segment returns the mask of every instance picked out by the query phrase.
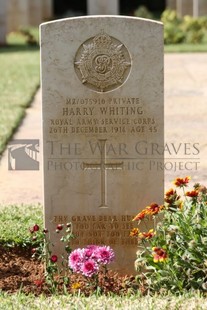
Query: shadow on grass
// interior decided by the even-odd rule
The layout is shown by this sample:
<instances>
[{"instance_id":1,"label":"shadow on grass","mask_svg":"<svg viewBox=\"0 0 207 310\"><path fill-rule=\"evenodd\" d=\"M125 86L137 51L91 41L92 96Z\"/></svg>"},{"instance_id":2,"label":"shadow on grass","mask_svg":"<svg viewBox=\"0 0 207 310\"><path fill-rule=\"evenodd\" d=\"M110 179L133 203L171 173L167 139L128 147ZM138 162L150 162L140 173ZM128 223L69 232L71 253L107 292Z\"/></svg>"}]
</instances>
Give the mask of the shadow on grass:
<instances>
[{"instance_id":1,"label":"shadow on grass","mask_svg":"<svg viewBox=\"0 0 207 310\"><path fill-rule=\"evenodd\" d=\"M17 44L7 44L9 45L0 46L0 53L5 53L22 52L29 52L38 51L40 47L38 46L40 45L33 45Z\"/></svg>"}]
</instances>

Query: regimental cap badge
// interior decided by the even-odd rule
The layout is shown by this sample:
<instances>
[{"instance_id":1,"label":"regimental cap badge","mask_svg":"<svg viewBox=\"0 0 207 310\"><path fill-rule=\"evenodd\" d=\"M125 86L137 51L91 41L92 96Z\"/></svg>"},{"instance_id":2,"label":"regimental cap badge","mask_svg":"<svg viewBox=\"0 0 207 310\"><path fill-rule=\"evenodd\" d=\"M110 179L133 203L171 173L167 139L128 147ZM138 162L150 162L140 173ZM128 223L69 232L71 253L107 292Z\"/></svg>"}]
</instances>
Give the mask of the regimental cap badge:
<instances>
[{"instance_id":1,"label":"regimental cap badge","mask_svg":"<svg viewBox=\"0 0 207 310\"><path fill-rule=\"evenodd\" d=\"M126 47L118 40L110 36L102 31L102 32L84 42L79 48L76 54L75 59L75 70L78 77L84 85L93 90L99 92L105 92L113 90L121 86L127 79L129 75L131 68L131 58L129 53Z\"/></svg>"}]
</instances>

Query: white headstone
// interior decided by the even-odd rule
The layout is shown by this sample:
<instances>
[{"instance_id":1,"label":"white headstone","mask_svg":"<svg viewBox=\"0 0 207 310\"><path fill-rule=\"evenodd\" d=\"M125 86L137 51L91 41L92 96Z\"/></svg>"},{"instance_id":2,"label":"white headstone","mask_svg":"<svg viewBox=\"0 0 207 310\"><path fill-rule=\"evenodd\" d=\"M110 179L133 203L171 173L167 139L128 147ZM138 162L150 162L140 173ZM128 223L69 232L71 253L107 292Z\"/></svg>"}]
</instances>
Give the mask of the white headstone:
<instances>
[{"instance_id":1,"label":"white headstone","mask_svg":"<svg viewBox=\"0 0 207 310\"><path fill-rule=\"evenodd\" d=\"M198 6L198 16L203 16L207 15L207 1L205 0L199 0L198 3L199 1Z\"/></svg>"},{"instance_id":2,"label":"white headstone","mask_svg":"<svg viewBox=\"0 0 207 310\"><path fill-rule=\"evenodd\" d=\"M30 26L29 25L29 4L28 0L8 0L8 13L7 17L8 23L8 30L9 32L14 31L18 31L20 27Z\"/></svg>"},{"instance_id":3,"label":"white headstone","mask_svg":"<svg viewBox=\"0 0 207 310\"><path fill-rule=\"evenodd\" d=\"M41 24L43 20L43 5L42 0L29 0L29 22L31 26L39 26L39 24Z\"/></svg>"},{"instance_id":4,"label":"white headstone","mask_svg":"<svg viewBox=\"0 0 207 310\"><path fill-rule=\"evenodd\" d=\"M119 13L119 1L117 0L87 0L87 11L88 15L118 15Z\"/></svg>"},{"instance_id":5,"label":"white headstone","mask_svg":"<svg viewBox=\"0 0 207 310\"><path fill-rule=\"evenodd\" d=\"M53 16L53 1L51 0L42 0L42 17L43 21L45 21L51 19Z\"/></svg>"},{"instance_id":6,"label":"white headstone","mask_svg":"<svg viewBox=\"0 0 207 310\"><path fill-rule=\"evenodd\" d=\"M5 45L6 43L7 26L7 0L2 0L0 3L0 45Z\"/></svg>"},{"instance_id":7,"label":"white headstone","mask_svg":"<svg viewBox=\"0 0 207 310\"><path fill-rule=\"evenodd\" d=\"M167 0L166 3L166 7L167 9L176 10L176 0Z\"/></svg>"},{"instance_id":8,"label":"white headstone","mask_svg":"<svg viewBox=\"0 0 207 310\"><path fill-rule=\"evenodd\" d=\"M72 18L41 24L41 51L43 118L44 177L45 215L45 225L50 230L52 240L55 245L55 253L60 253L60 245L57 234L53 233L57 224L72 221L75 237L72 243L73 248L82 247L91 244L101 244L110 245L116 252L116 261L111 267L123 273L134 272L134 261L136 257L137 240L128 236L133 226L132 218L147 205L153 202L163 203L164 181L163 159L162 148L164 143L163 88L163 25L158 22L136 18L124 17L94 16L88 17Z\"/></svg>"}]
</instances>

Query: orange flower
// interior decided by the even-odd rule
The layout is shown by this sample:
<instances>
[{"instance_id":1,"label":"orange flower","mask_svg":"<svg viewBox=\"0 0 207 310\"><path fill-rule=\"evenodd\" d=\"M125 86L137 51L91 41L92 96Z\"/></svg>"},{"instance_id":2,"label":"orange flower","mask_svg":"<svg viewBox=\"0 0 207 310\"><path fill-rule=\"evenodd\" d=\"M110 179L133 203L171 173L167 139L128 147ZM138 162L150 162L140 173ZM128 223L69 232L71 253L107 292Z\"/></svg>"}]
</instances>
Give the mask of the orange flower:
<instances>
[{"instance_id":1,"label":"orange flower","mask_svg":"<svg viewBox=\"0 0 207 310\"><path fill-rule=\"evenodd\" d=\"M185 195L189 197L194 198L198 196L198 191L194 190L186 192L186 194Z\"/></svg>"},{"instance_id":2,"label":"orange flower","mask_svg":"<svg viewBox=\"0 0 207 310\"><path fill-rule=\"evenodd\" d=\"M168 190L165 194L165 202L170 203L171 203L178 197L177 194L176 190L175 190L171 188L171 189Z\"/></svg>"},{"instance_id":3,"label":"orange flower","mask_svg":"<svg viewBox=\"0 0 207 310\"><path fill-rule=\"evenodd\" d=\"M175 190L171 188L171 189L168 190L165 194L166 197L169 197L177 193L176 192Z\"/></svg>"},{"instance_id":4,"label":"orange flower","mask_svg":"<svg viewBox=\"0 0 207 310\"><path fill-rule=\"evenodd\" d=\"M164 262L167 258L167 254L165 250L161 248L157 247L153 247L152 250L154 251L153 256L153 260L155 263L160 262Z\"/></svg>"},{"instance_id":5,"label":"orange flower","mask_svg":"<svg viewBox=\"0 0 207 310\"><path fill-rule=\"evenodd\" d=\"M146 210L143 210L135 216L132 221L136 221L141 220L144 218L146 214Z\"/></svg>"},{"instance_id":6,"label":"orange flower","mask_svg":"<svg viewBox=\"0 0 207 310\"><path fill-rule=\"evenodd\" d=\"M186 187L189 182L191 178L188 176L184 178L176 178L176 180L174 182L175 186L180 187Z\"/></svg>"},{"instance_id":7,"label":"orange flower","mask_svg":"<svg viewBox=\"0 0 207 310\"><path fill-rule=\"evenodd\" d=\"M142 239L151 239L156 234L153 229L150 229L147 233L143 232L144 233L139 233L138 237Z\"/></svg>"},{"instance_id":8,"label":"orange flower","mask_svg":"<svg viewBox=\"0 0 207 310\"><path fill-rule=\"evenodd\" d=\"M156 215L162 208L162 207L155 203L150 204L152 205L146 207L146 214L151 215Z\"/></svg>"},{"instance_id":9,"label":"orange flower","mask_svg":"<svg viewBox=\"0 0 207 310\"><path fill-rule=\"evenodd\" d=\"M133 228L130 233L130 235L131 237L138 236L139 232L139 229L137 228Z\"/></svg>"},{"instance_id":10,"label":"orange flower","mask_svg":"<svg viewBox=\"0 0 207 310\"><path fill-rule=\"evenodd\" d=\"M172 204L174 203L180 199L180 196L178 196L176 190L172 189L168 190L165 194L165 200L164 198L165 202L167 202L168 204Z\"/></svg>"}]
</instances>

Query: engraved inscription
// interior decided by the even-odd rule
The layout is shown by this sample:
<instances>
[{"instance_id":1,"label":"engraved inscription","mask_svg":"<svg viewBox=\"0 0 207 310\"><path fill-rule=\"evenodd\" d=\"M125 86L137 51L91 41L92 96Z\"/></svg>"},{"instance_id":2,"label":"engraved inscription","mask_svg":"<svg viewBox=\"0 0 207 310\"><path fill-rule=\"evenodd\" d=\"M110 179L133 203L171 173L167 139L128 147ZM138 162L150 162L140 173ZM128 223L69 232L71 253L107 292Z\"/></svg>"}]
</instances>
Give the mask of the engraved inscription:
<instances>
[{"instance_id":1,"label":"engraved inscription","mask_svg":"<svg viewBox=\"0 0 207 310\"><path fill-rule=\"evenodd\" d=\"M77 75L83 84L89 88L98 92L106 92L115 89L123 84L126 80L130 72L131 64L131 58L127 49L120 41L103 32L96 36L89 39L80 46L76 54L75 59L75 68Z\"/></svg>"},{"instance_id":2,"label":"engraved inscription","mask_svg":"<svg viewBox=\"0 0 207 310\"><path fill-rule=\"evenodd\" d=\"M118 97L114 98L110 97L98 99L92 98L74 98L66 97L64 103L60 107L59 118L51 118L48 125L50 134L69 134L73 135L92 134L100 134L104 136L113 134L118 136L119 134L126 135L131 134L135 135L139 132L139 136L147 133L156 134L159 130L159 123L153 115L146 111L142 102L139 97L126 97L120 98Z\"/></svg>"},{"instance_id":3,"label":"engraved inscription","mask_svg":"<svg viewBox=\"0 0 207 310\"><path fill-rule=\"evenodd\" d=\"M130 230L137 226L132 220L134 216L130 215L73 215L55 215L53 218L53 223L56 225L62 223L72 222L73 231L75 238L71 242L71 246L84 246L90 244L111 244L111 246L122 245L129 247L137 245L137 238L130 238Z\"/></svg>"},{"instance_id":4,"label":"engraved inscription","mask_svg":"<svg viewBox=\"0 0 207 310\"><path fill-rule=\"evenodd\" d=\"M106 163L106 139L100 139L99 142L100 142L101 162L99 163L83 163L84 170L87 169L100 169L101 171L101 205L98 207L103 208L108 208L106 200L106 170L109 169L123 169L123 162L113 163Z\"/></svg>"}]
</instances>

